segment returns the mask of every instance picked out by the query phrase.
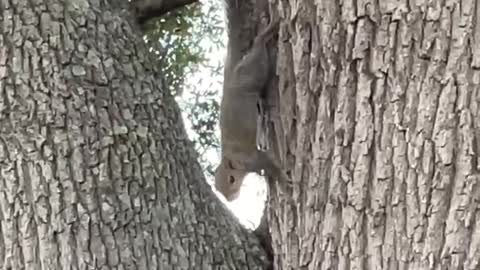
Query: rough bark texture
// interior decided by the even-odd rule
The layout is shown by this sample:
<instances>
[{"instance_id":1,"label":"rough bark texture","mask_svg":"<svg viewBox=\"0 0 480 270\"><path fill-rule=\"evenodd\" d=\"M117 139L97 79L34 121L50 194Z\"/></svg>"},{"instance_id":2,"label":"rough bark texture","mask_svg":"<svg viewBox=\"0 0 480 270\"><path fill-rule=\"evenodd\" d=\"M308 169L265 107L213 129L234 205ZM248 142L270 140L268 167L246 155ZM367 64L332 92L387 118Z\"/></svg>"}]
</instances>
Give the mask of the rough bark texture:
<instances>
[{"instance_id":1,"label":"rough bark texture","mask_svg":"<svg viewBox=\"0 0 480 270\"><path fill-rule=\"evenodd\" d=\"M480 269L479 171L480 167L480 3L474 0L430 1L346 1L276 0L283 22L280 32L278 68L281 118L285 135L284 146L286 163L295 182L292 193L285 197L276 193L270 194L270 218L277 269Z\"/></svg>"},{"instance_id":2,"label":"rough bark texture","mask_svg":"<svg viewBox=\"0 0 480 270\"><path fill-rule=\"evenodd\" d=\"M160 74L153 69L141 39L129 22L133 21L127 11L127 1L86 0L65 1L50 0L12 1L0 0L0 269L12 270L21 269L263 269L265 257L256 240L239 225L215 196L204 180L191 145L187 139L178 108L170 94L163 91Z\"/></svg>"}]
</instances>

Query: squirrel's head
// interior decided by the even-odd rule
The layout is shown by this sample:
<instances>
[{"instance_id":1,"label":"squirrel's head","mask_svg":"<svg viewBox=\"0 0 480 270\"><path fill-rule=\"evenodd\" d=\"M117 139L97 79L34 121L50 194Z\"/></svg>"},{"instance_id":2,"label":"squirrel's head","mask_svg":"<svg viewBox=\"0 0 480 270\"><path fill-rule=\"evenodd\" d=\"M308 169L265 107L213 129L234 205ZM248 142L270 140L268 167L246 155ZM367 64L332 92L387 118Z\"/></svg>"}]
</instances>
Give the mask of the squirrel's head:
<instances>
[{"instance_id":1,"label":"squirrel's head","mask_svg":"<svg viewBox=\"0 0 480 270\"><path fill-rule=\"evenodd\" d=\"M215 171L215 187L219 192L223 194L227 201L232 201L238 198L243 180L247 173L243 170L235 169L230 159L223 158L220 164Z\"/></svg>"}]
</instances>

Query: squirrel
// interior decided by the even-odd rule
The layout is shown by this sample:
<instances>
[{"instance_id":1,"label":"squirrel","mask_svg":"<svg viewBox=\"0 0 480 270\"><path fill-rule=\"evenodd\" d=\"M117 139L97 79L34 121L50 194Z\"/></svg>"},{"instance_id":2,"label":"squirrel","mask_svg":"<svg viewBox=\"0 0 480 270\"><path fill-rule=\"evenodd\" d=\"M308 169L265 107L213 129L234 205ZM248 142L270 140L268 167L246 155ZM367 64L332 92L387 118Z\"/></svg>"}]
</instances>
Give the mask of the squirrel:
<instances>
[{"instance_id":1,"label":"squirrel","mask_svg":"<svg viewBox=\"0 0 480 270\"><path fill-rule=\"evenodd\" d=\"M290 179L283 171L277 161L266 153L257 149L256 139L257 133L257 103L271 76L269 58L266 45L278 28L278 21L271 22L261 33L256 36L250 49L243 58L240 58L240 42L244 42L241 38L242 27L240 10L237 6L236 0L225 0L227 13L229 38L225 68L223 92L220 108L221 154L221 161L215 172L215 187L230 202L238 197L243 180L247 173L254 172L260 174L263 169L267 176L277 177L284 183L291 183Z\"/></svg>"}]
</instances>

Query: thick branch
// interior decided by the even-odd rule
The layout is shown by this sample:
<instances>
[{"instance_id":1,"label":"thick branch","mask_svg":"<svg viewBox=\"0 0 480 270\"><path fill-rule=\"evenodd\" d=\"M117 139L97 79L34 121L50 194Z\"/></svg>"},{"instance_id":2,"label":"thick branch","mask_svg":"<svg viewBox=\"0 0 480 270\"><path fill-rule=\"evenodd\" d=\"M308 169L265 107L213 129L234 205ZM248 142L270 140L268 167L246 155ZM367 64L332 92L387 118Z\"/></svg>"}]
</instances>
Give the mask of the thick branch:
<instances>
[{"instance_id":1,"label":"thick branch","mask_svg":"<svg viewBox=\"0 0 480 270\"><path fill-rule=\"evenodd\" d=\"M130 4L136 15L137 21L139 24L143 24L148 20L155 17L159 17L168 12L173 10L198 1L199 0L133 0Z\"/></svg>"},{"instance_id":2,"label":"thick branch","mask_svg":"<svg viewBox=\"0 0 480 270\"><path fill-rule=\"evenodd\" d=\"M270 235L268 222L267 217L267 204L264 209L264 212L259 225L254 231L254 233L257 237L259 239L260 243L266 252L271 264L273 261L273 252L271 235Z\"/></svg>"}]
</instances>

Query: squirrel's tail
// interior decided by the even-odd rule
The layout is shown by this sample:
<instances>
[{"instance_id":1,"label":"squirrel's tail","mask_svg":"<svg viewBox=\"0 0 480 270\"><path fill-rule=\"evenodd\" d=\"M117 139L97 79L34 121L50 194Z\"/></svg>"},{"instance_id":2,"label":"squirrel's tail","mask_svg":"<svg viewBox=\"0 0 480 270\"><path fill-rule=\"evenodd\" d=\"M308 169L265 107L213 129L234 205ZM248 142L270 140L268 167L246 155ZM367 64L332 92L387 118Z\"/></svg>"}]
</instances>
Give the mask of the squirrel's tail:
<instances>
[{"instance_id":1,"label":"squirrel's tail","mask_svg":"<svg viewBox=\"0 0 480 270\"><path fill-rule=\"evenodd\" d=\"M248 39L249 29L248 27L252 27L253 23L249 19L251 20L251 16L247 16L252 8L250 1L240 0L224 0L226 13L228 38L227 49L227 56L225 60L225 76L226 78L241 59L245 50L245 43Z\"/></svg>"},{"instance_id":2,"label":"squirrel's tail","mask_svg":"<svg viewBox=\"0 0 480 270\"><path fill-rule=\"evenodd\" d=\"M255 30L258 22L254 14L254 8L261 3L257 1L263 1L267 4L267 0L223 0L225 4L227 23L228 40L227 49L227 55L225 60L224 75L224 80L228 80L235 67L241 60L246 53L252 46L251 42L254 38L253 45L254 46L258 44L263 46L278 30L279 20L272 21L262 32L255 36Z\"/></svg>"},{"instance_id":3,"label":"squirrel's tail","mask_svg":"<svg viewBox=\"0 0 480 270\"><path fill-rule=\"evenodd\" d=\"M225 6L227 22L227 29L229 40L230 44L230 40L239 37L243 27L242 26L244 25L242 15L242 0L224 0L225 2Z\"/></svg>"}]
</instances>

